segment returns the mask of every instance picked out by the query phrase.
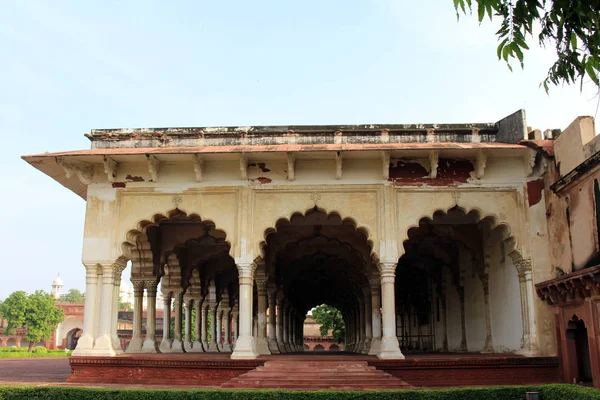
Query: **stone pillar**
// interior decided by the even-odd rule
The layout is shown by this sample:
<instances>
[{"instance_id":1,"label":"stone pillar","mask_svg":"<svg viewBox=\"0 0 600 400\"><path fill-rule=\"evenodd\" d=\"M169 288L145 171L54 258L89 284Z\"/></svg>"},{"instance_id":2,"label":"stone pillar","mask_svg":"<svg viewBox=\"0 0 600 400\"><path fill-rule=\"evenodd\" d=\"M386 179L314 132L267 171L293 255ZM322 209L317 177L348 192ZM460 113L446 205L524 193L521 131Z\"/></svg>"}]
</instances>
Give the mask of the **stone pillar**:
<instances>
[{"instance_id":1,"label":"stone pillar","mask_svg":"<svg viewBox=\"0 0 600 400\"><path fill-rule=\"evenodd\" d=\"M172 341L171 352L176 353L180 353L184 352L183 346L182 335L182 316L183 296L183 292L176 292L173 294L174 300L174 337Z\"/></svg>"},{"instance_id":2,"label":"stone pillar","mask_svg":"<svg viewBox=\"0 0 600 400\"><path fill-rule=\"evenodd\" d=\"M284 303L282 290L281 292L280 290L276 298L276 336L277 346L280 353L285 353L284 336L283 325L284 321L283 314Z\"/></svg>"},{"instance_id":3,"label":"stone pillar","mask_svg":"<svg viewBox=\"0 0 600 400\"><path fill-rule=\"evenodd\" d=\"M193 300L192 304L194 305L196 312L194 323L195 329L195 339L189 352L204 352L202 342L203 338L202 335L204 316L203 318L202 299L198 298ZM206 336L206 332L204 329L204 336Z\"/></svg>"},{"instance_id":4,"label":"stone pillar","mask_svg":"<svg viewBox=\"0 0 600 400\"><path fill-rule=\"evenodd\" d=\"M381 323L380 300L380 278L373 278L369 280L371 288L371 297L372 329L372 334L371 345L368 355L378 355L381 350Z\"/></svg>"},{"instance_id":5,"label":"stone pillar","mask_svg":"<svg viewBox=\"0 0 600 400\"><path fill-rule=\"evenodd\" d=\"M515 250L508 255L513 259L513 264L516 266L518 275L521 299L522 325L522 334L520 354L528 356L532 356L537 354L537 335L534 316L532 315L535 311L532 276L531 259L522 257L520 253Z\"/></svg>"},{"instance_id":6,"label":"stone pillar","mask_svg":"<svg viewBox=\"0 0 600 400\"><path fill-rule=\"evenodd\" d=\"M77 346L73 353L74 356L78 356L93 355L93 347L96 334L94 325L96 312L95 308L96 298L96 288L98 281L98 268L97 264L86 264L86 291L84 309L83 334L78 341Z\"/></svg>"},{"instance_id":7,"label":"stone pillar","mask_svg":"<svg viewBox=\"0 0 600 400\"><path fill-rule=\"evenodd\" d=\"M366 321L365 313L364 300L359 297L358 300L358 313L359 317L358 326L358 336L359 338L357 352L363 353L365 348L365 319Z\"/></svg>"},{"instance_id":8,"label":"stone pillar","mask_svg":"<svg viewBox=\"0 0 600 400\"><path fill-rule=\"evenodd\" d=\"M185 319L184 344L184 348L183 346L185 352L190 352L192 348L192 339L191 335L192 321L192 310L194 301L191 297L186 297L184 301Z\"/></svg>"},{"instance_id":9,"label":"stone pillar","mask_svg":"<svg viewBox=\"0 0 600 400\"><path fill-rule=\"evenodd\" d=\"M159 349L161 353L166 353L170 352L171 348L172 342L170 331L171 307L171 300L172 292L163 293L164 310L163 315L163 337Z\"/></svg>"},{"instance_id":10,"label":"stone pillar","mask_svg":"<svg viewBox=\"0 0 600 400\"><path fill-rule=\"evenodd\" d=\"M365 326L364 335L365 339L364 343L363 354L368 354L370 353L372 338L372 323L371 296L367 288L364 295L364 306Z\"/></svg>"},{"instance_id":11,"label":"stone pillar","mask_svg":"<svg viewBox=\"0 0 600 400\"><path fill-rule=\"evenodd\" d=\"M133 325L132 338L129 344L126 353L140 353L142 350L143 339L142 334L143 299L144 289L144 280L132 280L132 282L134 293L133 318Z\"/></svg>"},{"instance_id":12,"label":"stone pillar","mask_svg":"<svg viewBox=\"0 0 600 400\"><path fill-rule=\"evenodd\" d=\"M217 319L218 303L214 302L209 303L209 311L211 326L210 342L209 340L207 352L219 352L217 341Z\"/></svg>"},{"instance_id":13,"label":"stone pillar","mask_svg":"<svg viewBox=\"0 0 600 400\"><path fill-rule=\"evenodd\" d=\"M267 278L263 276L254 280L257 286L258 304L258 330L256 340L256 349L259 355L269 355L271 354L266 336L267 332L267 323L266 319L267 303L267 292L266 288L267 282Z\"/></svg>"},{"instance_id":14,"label":"stone pillar","mask_svg":"<svg viewBox=\"0 0 600 400\"><path fill-rule=\"evenodd\" d=\"M256 264L252 263L246 264L242 264L238 263L239 279L239 312L240 316L239 327L239 336L237 339L235 349L231 356L232 359L254 359L258 357L258 353L256 347L255 339L252 335L252 321L253 291L254 275L256 268Z\"/></svg>"},{"instance_id":15,"label":"stone pillar","mask_svg":"<svg viewBox=\"0 0 600 400\"><path fill-rule=\"evenodd\" d=\"M222 323L222 310L219 306L217 309L216 316L216 337L217 347L221 352L222 348L222 332L223 328Z\"/></svg>"},{"instance_id":16,"label":"stone pillar","mask_svg":"<svg viewBox=\"0 0 600 400\"><path fill-rule=\"evenodd\" d=\"M114 263L113 266L113 297L112 301L113 307L113 315L111 321L111 336L114 349L122 352L121 340L118 336L117 329L118 325L119 303L120 288L122 272L125 269L126 265L122 263Z\"/></svg>"},{"instance_id":17,"label":"stone pillar","mask_svg":"<svg viewBox=\"0 0 600 400\"><path fill-rule=\"evenodd\" d=\"M269 321L268 337L268 348L272 354L279 354L279 350L277 345L276 310L276 300L277 292L275 288L271 288L268 292Z\"/></svg>"},{"instance_id":18,"label":"stone pillar","mask_svg":"<svg viewBox=\"0 0 600 400\"><path fill-rule=\"evenodd\" d=\"M113 326L112 319L117 317L114 313L113 300L114 298L113 293L115 289L114 284L114 264L106 264L102 266L102 276L101 297L103 306L100 310L99 330L94 345L94 355L103 356L113 356L122 352L120 346L114 348L111 331Z\"/></svg>"},{"instance_id":19,"label":"stone pillar","mask_svg":"<svg viewBox=\"0 0 600 400\"><path fill-rule=\"evenodd\" d=\"M381 279L382 309L383 335L381 343L381 350L378 357L384 359L405 359L404 355L400 351L399 345L396 334L395 288L395 277L396 263L380 263L379 267Z\"/></svg>"},{"instance_id":20,"label":"stone pillar","mask_svg":"<svg viewBox=\"0 0 600 400\"><path fill-rule=\"evenodd\" d=\"M227 308L223 308L224 331L224 342L222 348L222 352L232 352L231 339L231 316L232 312L230 307L225 307Z\"/></svg>"},{"instance_id":21,"label":"stone pillar","mask_svg":"<svg viewBox=\"0 0 600 400\"><path fill-rule=\"evenodd\" d=\"M485 344L482 352L487 353L493 353L494 351L491 322L491 314L489 296L489 277L487 273L481 278L482 282L484 295L485 315L486 335Z\"/></svg>"},{"instance_id":22,"label":"stone pillar","mask_svg":"<svg viewBox=\"0 0 600 400\"><path fill-rule=\"evenodd\" d=\"M460 352L467 352L468 350L466 335L466 320L465 309L464 286L458 286L457 288L459 297L461 317L461 341L459 349Z\"/></svg>"},{"instance_id":23,"label":"stone pillar","mask_svg":"<svg viewBox=\"0 0 600 400\"><path fill-rule=\"evenodd\" d=\"M208 351L207 330L208 318L209 306L206 297L201 304L201 341L203 350L206 352Z\"/></svg>"},{"instance_id":24,"label":"stone pillar","mask_svg":"<svg viewBox=\"0 0 600 400\"><path fill-rule=\"evenodd\" d=\"M282 318L283 316L283 341L285 352L289 353L291 350L290 351L289 340L289 328L290 330L289 321L289 309L290 305L288 301L286 301L288 300L284 301L283 313Z\"/></svg>"},{"instance_id":25,"label":"stone pillar","mask_svg":"<svg viewBox=\"0 0 600 400\"><path fill-rule=\"evenodd\" d=\"M239 335L239 310L237 307L232 310L232 315L233 335L233 344L232 348L234 349Z\"/></svg>"},{"instance_id":26,"label":"stone pillar","mask_svg":"<svg viewBox=\"0 0 600 400\"><path fill-rule=\"evenodd\" d=\"M147 292L147 308L146 312L147 316L146 321L146 337L143 343L142 350L145 353L156 353L157 351L156 334L155 336L156 328L156 298L157 282L154 280L146 280L145 285Z\"/></svg>"}]
</instances>

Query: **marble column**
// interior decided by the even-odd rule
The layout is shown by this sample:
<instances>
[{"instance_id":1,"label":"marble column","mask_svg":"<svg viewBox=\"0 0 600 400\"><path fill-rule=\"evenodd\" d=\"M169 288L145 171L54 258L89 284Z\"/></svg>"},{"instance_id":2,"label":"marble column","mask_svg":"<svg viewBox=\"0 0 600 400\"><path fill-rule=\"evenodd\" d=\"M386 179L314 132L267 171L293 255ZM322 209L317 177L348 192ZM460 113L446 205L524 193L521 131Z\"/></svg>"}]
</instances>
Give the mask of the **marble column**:
<instances>
[{"instance_id":1,"label":"marble column","mask_svg":"<svg viewBox=\"0 0 600 400\"><path fill-rule=\"evenodd\" d=\"M98 264L86 264L86 292L84 308L83 334L78 341L77 346L73 353L74 356L78 356L93 355L93 347L96 334L95 329L95 313L96 289L98 281ZM141 323L140 326L140 343L139 347L141 348ZM143 282L141 288L143 292Z\"/></svg>"},{"instance_id":2,"label":"marble column","mask_svg":"<svg viewBox=\"0 0 600 400\"><path fill-rule=\"evenodd\" d=\"M232 311L232 330L233 328L232 337L232 349L235 349L235 345L236 345L239 334L239 313L238 308L234 308Z\"/></svg>"},{"instance_id":3,"label":"marble column","mask_svg":"<svg viewBox=\"0 0 600 400\"><path fill-rule=\"evenodd\" d=\"M209 340L207 352L219 352L217 341L217 321L218 303L214 302L209 303L209 311L211 326L210 342Z\"/></svg>"},{"instance_id":4,"label":"marble column","mask_svg":"<svg viewBox=\"0 0 600 400\"><path fill-rule=\"evenodd\" d=\"M145 286L147 291L146 326L146 336L142 346L142 351L145 353L157 353L156 332L156 300L157 282L154 280L145 280Z\"/></svg>"},{"instance_id":5,"label":"marble column","mask_svg":"<svg viewBox=\"0 0 600 400\"><path fill-rule=\"evenodd\" d=\"M208 322L208 317L209 307L207 299L205 298L202 303L201 306L201 340L203 351L207 352L208 350L207 328Z\"/></svg>"},{"instance_id":6,"label":"marble column","mask_svg":"<svg viewBox=\"0 0 600 400\"><path fill-rule=\"evenodd\" d=\"M259 355L271 355L268 344L266 335L267 333L267 314L266 316L267 308L267 281L266 277L261 277L254 280L257 286L257 292L258 300L257 298L258 312L258 325L256 341L256 349Z\"/></svg>"},{"instance_id":7,"label":"marble column","mask_svg":"<svg viewBox=\"0 0 600 400\"><path fill-rule=\"evenodd\" d=\"M121 341L117 334L118 325L119 303L120 288L122 272L125 268L126 264L119 263L115 263L113 266L113 296L112 300L113 308L113 315L111 319L111 335L113 347L118 353L122 353Z\"/></svg>"},{"instance_id":8,"label":"marble column","mask_svg":"<svg viewBox=\"0 0 600 400\"><path fill-rule=\"evenodd\" d=\"M491 322L491 315L489 293L489 277L487 273L482 277L482 283L484 295L485 316L486 336L484 347L482 351L484 353L493 353L494 351Z\"/></svg>"},{"instance_id":9,"label":"marble column","mask_svg":"<svg viewBox=\"0 0 600 400\"><path fill-rule=\"evenodd\" d=\"M192 329L192 311L194 300L187 296L184 300L185 319L184 342L184 351L187 352L191 351L192 347L192 338L191 333Z\"/></svg>"},{"instance_id":10,"label":"marble column","mask_svg":"<svg viewBox=\"0 0 600 400\"><path fill-rule=\"evenodd\" d=\"M204 351L202 346L202 331L203 327L202 325L203 321L202 298L197 298L192 301L193 306L195 307L196 313L194 321L195 333L195 339L189 352L196 352L196 353Z\"/></svg>"},{"instance_id":11,"label":"marble column","mask_svg":"<svg viewBox=\"0 0 600 400\"><path fill-rule=\"evenodd\" d=\"M396 263L379 263L379 269L381 280L382 310L383 334L380 352L377 357L384 359L405 359L400 350L396 332L395 290L395 277Z\"/></svg>"},{"instance_id":12,"label":"marble column","mask_svg":"<svg viewBox=\"0 0 600 400\"><path fill-rule=\"evenodd\" d=\"M289 341L289 328L290 330L289 321L289 311L290 305L288 301L284 301L283 314L283 341L285 352L288 353L292 350L290 350Z\"/></svg>"},{"instance_id":13,"label":"marble column","mask_svg":"<svg viewBox=\"0 0 600 400\"><path fill-rule=\"evenodd\" d=\"M371 295L369 290L365 288L364 301L365 327L364 335L365 339L363 351L363 354L369 354L371 349L372 335L373 331L372 324Z\"/></svg>"},{"instance_id":14,"label":"marble column","mask_svg":"<svg viewBox=\"0 0 600 400\"><path fill-rule=\"evenodd\" d=\"M276 300L276 336L277 346L280 353L285 353L284 337L283 328L283 308L284 303L282 291L279 291Z\"/></svg>"},{"instance_id":15,"label":"marble column","mask_svg":"<svg viewBox=\"0 0 600 400\"><path fill-rule=\"evenodd\" d=\"M512 259L517 269L521 300L522 328L521 348L519 354L530 356L536 355L538 351L537 346L537 335L534 316L535 308L535 299L533 289L532 274L531 259L522 257L517 251L513 251L509 255Z\"/></svg>"},{"instance_id":16,"label":"marble column","mask_svg":"<svg viewBox=\"0 0 600 400\"><path fill-rule=\"evenodd\" d=\"M276 310L276 299L277 293L276 289L273 288L268 291L269 324L268 335L268 345L269 349L272 354L279 354L279 350L277 345Z\"/></svg>"},{"instance_id":17,"label":"marble column","mask_svg":"<svg viewBox=\"0 0 600 400\"><path fill-rule=\"evenodd\" d=\"M234 351L231 356L232 359L254 359L258 357L258 353L256 347L255 339L252 335L253 293L254 276L256 269L256 264L252 263L245 264L237 263L239 275L239 334Z\"/></svg>"},{"instance_id":18,"label":"marble column","mask_svg":"<svg viewBox=\"0 0 600 400\"><path fill-rule=\"evenodd\" d=\"M468 352L466 333L466 323L465 304L465 300L464 287L460 285L457 289L458 291L460 307L461 317L461 340L459 350L461 352Z\"/></svg>"},{"instance_id":19,"label":"marble column","mask_svg":"<svg viewBox=\"0 0 600 400\"><path fill-rule=\"evenodd\" d=\"M133 315L133 325L132 338L127 348L127 353L141 353L143 341L142 330L143 302L144 286L144 280L132 280L134 294Z\"/></svg>"},{"instance_id":20,"label":"marble column","mask_svg":"<svg viewBox=\"0 0 600 400\"><path fill-rule=\"evenodd\" d=\"M231 317L232 313L230 307L225 307L227 308L223 308L224 340L222 347L222 352L232 352L231 339Z\"/></svg>"},{"instance_id":21,"label":"marble column","mask_svg":"<svg viewBox=\"0 0 600 400\"><path fill-rule=\"evenodd\" d=\"M364 299L359 297L358 300L358 313L359 317L358 334L359 338L357 352L361 353L365 352L365 322L366 318L365 313Z\"/></svg>"},{"instance_id":22,"label":"marble column","mask_svg":"<svg viewBox=\"0 0 600 400\"><path fill-rule=\"evenodd\" d=\"M120 348L114 349L111 331L112 327L112 317L116 318L114 314L113 302L114 280L114 273L113 264L106 264L101 266L102 277L101 280L101 288L100 292L103 306L100 309L99 329L94 343L93 354L100 356L113 356L122 352Z\"/></svg>"},{"instance_id":23,"label":"marble column","mask_svg":"<svg viewBox=\"0 0 600 400\"><path fill-rule=\"evenodd\" d=\"M175 292L173 296L174 296L174 337L172 341L171 352L174 353L180 353L184 352L184 346L182 338L182 319L183 297L183 292Z\"/></svg>"},{"instance_id":24,"label":"marble column","mask_svg":"<svg viewBox=\"0 0 600 400\"><path fill-rule=\"evenodd\" d=\"M221 307L217 307L216 320L216 337L217 347L221 352L222 348L222 329L223 331L222 317L223 313Z\"/></svg>"},{"instance_id":25,"label":"marble column","mask_svg":"<svg viewBox=\"0 0 600 400\"><path fill-rule=\"evenodd\" d=\"M171 292L163 293L163 299L164 305L163 310L163 337L159 349L161 353L166 353L170 352L172 341L170 331L171 307Z\"/></svg>"}]
</instances>

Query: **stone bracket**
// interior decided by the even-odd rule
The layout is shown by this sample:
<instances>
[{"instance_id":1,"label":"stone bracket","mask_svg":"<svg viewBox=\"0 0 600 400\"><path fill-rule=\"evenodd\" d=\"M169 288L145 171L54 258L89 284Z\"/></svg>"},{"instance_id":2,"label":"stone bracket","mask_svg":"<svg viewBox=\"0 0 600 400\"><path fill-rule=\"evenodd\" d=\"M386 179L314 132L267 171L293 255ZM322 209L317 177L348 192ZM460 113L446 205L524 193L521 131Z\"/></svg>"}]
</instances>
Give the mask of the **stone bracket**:
<instances>
[{"instance_id":1,"label":"stone bracket","mask_svg":"<svg viewBox=\"0 0 600 400\"><path fill-rule=\"evenodd\" d=\"M192 159L193 163L194 170L197 182L201 182L203 181L204 171L204 161L201 155L199 154L195 154Z\"/></svg>"},{"instance_id":2,"label":"stone bracket","mask_svg":"<svg viewBox=\"0 0 600 400\"><path fill-rule=\"evenodd\" d=\"M104 170L104 171L107 175L108 181L111 183L115 182L115 177L116 177L119 164L112 158L108 156L104 156L103 160Z\"/></svg>"},{"instance_id":3,"label":"stone bracket","mask_svg":"<svg viewBox=\"0 0 600 400\"><path fill-rule=\"evenodd\" d=\"M439 162L439 151L437 150L431 150L429 156L430 169L429 178L434 179L436 179Z\"/></svg>"},{"instance_id":4,"label":"stone bracket","mask_svg":"<svg viewBox=\"0 0 600 400\"><path fill-rule=\"evenodd\" d=\"M146 156L148 164L148 169L150 173L153 182L157 182L159 180L157 179L159 168L160 162L157 157L149 154L146 155Z\"/></svg>"},{"instance_id":5,"label":"stone bracket","mask_svg":"<svg viewBox=\"0 0 600 400\"><path fill-rule=\"evenodd\" d=\"M288 152L286 153L287 159L287 178L290 182L295 180L295 156L292 152Z\"/></svg>"},{"instance_id":6,"label":"stone bracket","mask_svg":"<svg viewBox=\"0 0 600 400\"><path fill-rule=\"evenodd\" d=\"M336 179L339 180L342 178L342 155L339 151L335 153L336 169Z\"/></svg>"},{"instance_id":7,"label":"stone bracket","mask_svg":"<svg viewBox=\"0 0 600 400\"><path fill-rule=\"evenodd\" d=\"M248 156L245 154L240 154L239 162L240 164L241 179L243 180L247 180L248 178L247 172L248 166Z\"/></svg>"},{"instance_id":8,"label":"stone bracket","mask_svg":"<svg viewBox=\"0 0 600 400\"><path fill-rule=\"evenodd\" d=\"M389 177L390 157L391 155L390 151L383 151L381 155L382 157L382 179L388 181Z\"/></svg>"},{"instance_id":9,"label":"stone bracket","mask_svg":"<svg viewBox=\"0 0 600 400\"><path fill-rule=\"evenodd\" d=\"M481 150L479 150L476 154L474 165L474 170L471 174L472 177L477 179L481 179L484 175L485 168L487 163L487 155Z\"/></svg>"},{"instance_id":10,"label":"stone bracket","mask_svg":"<svg viewBox=\"0 0 600 400\"><path fill-rule=\"evenodd\" d=\"M93 165L85 162L67 162L63 157L57 157L55 160L58 165L62 167L65 172L67 178L71 178L75 174L83 185L88 185L92 182L93 176Z\"/></svg>"}]
</instances>

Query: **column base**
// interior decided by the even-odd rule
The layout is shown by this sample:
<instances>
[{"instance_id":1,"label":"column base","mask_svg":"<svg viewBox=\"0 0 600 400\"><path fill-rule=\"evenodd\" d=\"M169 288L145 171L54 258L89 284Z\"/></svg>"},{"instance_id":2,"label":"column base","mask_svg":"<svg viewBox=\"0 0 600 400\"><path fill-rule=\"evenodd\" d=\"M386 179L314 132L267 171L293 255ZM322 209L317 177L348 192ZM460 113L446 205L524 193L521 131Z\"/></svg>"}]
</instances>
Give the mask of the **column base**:
<instances>
[{"instance_id":1,"label":"column base","mask_svg":"<svg viewBox=\"0 0 600 400\"><path fill-rule=\"evenodd\" d=\"M166 340L162 340L159 346L159 351L162 353L169 353L171 350L172 343L170 339L164 339Z\"/></svg>"},{"instance_id":2,"label":"column base","mask_svg":"<svg viewBox=\"0 0 600 400\"><path fill-rule=\"evenodd\" d=\"M209 346L207 341L202 341L201 344L204 352L208 352L208 348Z\"/></svg>"},{"instance_id":3,"label":"column base","mask_svg":"<svg viewBox=\"0 0 600 400\"><path fill-rule=\"evenodd\" d=\"M222 345L222 352L228 352L226 353L232 352L232 348L230 344L228 343L226 343Z\"/></svg>"},{"instance_id":4,"label":"column base","mask_svg":"<svg viewBox=\"0 0 600 400\"><path fill-rule=\"evenodd\" d=\"M186 352L190 352L192 349L193 345L191 341L185 341L183 347L184 351Z\"/></svg>"},{"instance_id":5,"label":"column base","mask_svg":"<svg viewBox=\"0 0 600 400\"><path fill-rule=\"evenodd\" d=\"M114 334L111 335L111 336L113 347L115 350L118 349L122 351L121 341L117 335L116 333Z\"/></svg>"},{"instance_id":6,"label":"column base","mask_svg":"<svg viewBox=\"0 0 600 400\"><path fill-rule=\"evenodd\" d=\"M72 354L74 356L83 356L92 355L94 343L94 338L90 335L83 334L79 340L75 349Z\"/></svg>"},{"instance_id":7,"label":"column base","mask_svg":"<svg viewBox=\"0 0 600 400\"><path fill-rule=\"evenodd\" d=\"M291 352L291 348L289 342L284 342L284 345L283 343L285 350L285 352L289 353Z\"/></svg>"},{"instance_id":8,"label":"column base","mask_svg":"<svg viewBox=\"0 0 600 400\"><path fill-rule=\"evenodd\" d=\"M268 347L272 355L273 354L279 354L280 352L277 343L278 342L274 339L268 339Z\"/></svg>"},{"instance_id":9,"label":"column base","mask_svg":"<svg viewBox=\"0 0 600 400\"><path fill-rule=\"evenodd\" d=\"M206 351L212 353L220 352L219 351L218 346L216 342L210 342Z\"/></svg>"},{"instance_id":10,"label":"column base","mask_svg":"<svg viewBox=\"0 0 600 400\"><path fill-rule=\"evenodd\" d=\"M380 353L381 349L381 339L379 338L372 338L370 344L370 348L368 354L369 355L377 355Z\"/></svg>"},{"instance_id":11,"label":"column base","mask_svg":"<svg viewBox=\"0 0 600 400\"><path fill-rule=\"evenodd\" d=\"M262 337L263 338L260 337L255 339L256 347L258 354L263 355L269 355L271 354L266 338Z\"/></svg>"},{"instance_id":12,"label":"column base","mask_svg":"<svg viewBox=\"0 0 600 400\"><path fill-rule=\"evenodd\" d=\"M231 355L231 359L256 359L259 355L256 349L255 337L250 336L246 337L239 336L237 340L234 351Z\"/></svg>"},{"instance_id":13,"label":"column base","mask_svg":"<svg viewBox=\"0 0 600 400\"><path fill-rule=\"evenodd\" d=\"M363 348L362 350L362 354L369 354L371 346L371 338L366 338L364 342Z\"/></svg>"},{"instance_id":14,"label":"column base","mask_svg":"<svg viewBox=\"0 0 600 400\"><path fill-rule=\"evenodd\" d=\"M487 337L485 343L483 350L480 352L485 353L493 353L495 352L491 338L492 337Z\"/></svg>"},{"instance_id":15,"label":"column base","mask_svg":"<svg viewBox=\"0 0 600 400\"><path fill-rule=\"evenodd\" d=\"M173 339L171 346L170 352L173 353L182 353L184 352L183 347L183 343L178 339Z\"/></svg>"},{"instance_id":16,"label":"column base","mask_svg":"<svg viewBox=\"0 0 600 400\"><path fill-rule=\"evenodd\" d=\"M288 351L286 351L284 343L280 341L277 341L277 346L281 355L281 353L285 353Z\"/></svg>"},{"instance_id":17,"label":"column base","mask_svg":"<svg viewBox=\"0 0 600 400\"><path fill-rule=\"evenodd\" d=\"M381 341L381 351L377 356L381 359L405 359L405 357L400 350L398 341L396 337L392 336L393 337L383 337Z\"/></svg>"},{"instance_id":18,"label":"column base","mask_svg":"<svg viewBox=\"0 0 600 400\"><path fill-rule=\"evenodd\" d=\"M128 353L141 353L142 351L143 339L140 337L133 337L129 343L129 344L125 352Z\"/></svg>"},{"instance_id":19,"label":"column base","mask_svg":"<svg viewBox=\"0 0 600 400\"><path fill-rule=\"evenodd\" d=\"M193 342L191 348L186 352L195 353L200 353L204 352L202 345L202 343L198 341L194 341L196 342Z\"/></svg>"},{"instance_id":20,"label":"column base","mask_svg":"<svg viewBox=\"0 0 600 400\"><path fill-rule=\"evenodd\" d=\"M142 352L145 353L158 353L157 347L158 347L157 343L155 339L146 339L143 343L142 348Z\"/></svg>"},{"instance_id":21,"label":"column base","mask_svg":"<svg viewBox=\"0 0 600 400\"><path fill-rule=\"evenodd\" d=\"M96 338L94 346L92 350L93 354L97 356L114 356L123 353L119 346L116 350L113 346L111 335L104 334Z\"/></svg>"}]
</instances>

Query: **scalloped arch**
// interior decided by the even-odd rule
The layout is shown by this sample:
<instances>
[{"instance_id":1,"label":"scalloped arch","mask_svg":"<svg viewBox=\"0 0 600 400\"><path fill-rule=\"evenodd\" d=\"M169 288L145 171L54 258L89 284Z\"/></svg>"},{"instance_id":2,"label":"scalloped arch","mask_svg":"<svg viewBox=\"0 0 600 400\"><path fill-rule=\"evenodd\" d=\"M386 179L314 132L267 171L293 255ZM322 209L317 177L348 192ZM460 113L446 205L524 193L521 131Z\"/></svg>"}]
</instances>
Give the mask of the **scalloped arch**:
<instances>
[{"instance_id":1,"label":"scalloped arch","mask_svg":"<svg viewBox=\"0 0 600 400\"><path fill-rule=\"evenodd\" d=\"M370 249L371 257L378 260L378 255L374 252L375 247L373 241L370 239L371 235L370 230L365 226L361 226L356 219L349 217L342 217L342 214L338 210L327 211L326 209L316 206L307 209L303 212L299 211L294 211L289 217L281 216L274 218L270 227L266 228L263 232L263 238L258 244L257 254L260 254L263 259L265 258L265 251L268 236L277 233L279 226L292 224L292 220L299 218L306 219L311 214L315 212L319 212L326 215L327 220L338 218L341 222L342 225L348 225L353 227L356 232L363 235Z\"/></svg>"},{"instance_id":2,"label":"scalloped arch","mask_svg":"<svg viewBox=\"0 0 600 400\"><path fill-rule=\"evenodd\" d=\"M224 242L229 246L229 255L233 257L233 247L230 241L227 240L227 232L220 229L216 229L216 224L211 220L203 220L198 213L189 213L184 210L177 208L171 209L164 213L155 213L150 218L138 220L134 229L131 229L125 233L125 237L120 242L120 247L121 253L118 258L120 260L127 261L131 260L130 250L134 247L141 237L143 238L146 234L147 229L152 226L157 226L163 221L170 220L178 217L181 218L186 218L193 221L206 223L210 223L214 226L216 230L225 234Z\"/></svg>"},{"instance_id":3,"label":"scalloped arch","mask_svg":"<svg viewBox=\"0 0 600 400\"><path fill-rule=\"evenodd\" d=\"M486 213L479 208L474 207L467 211L467 209L456 204L448 208L437 208L429 214L423 215L417 219L417 223L412 225L408 226L403 235L399 240L399 248L404 249L404 243L410 239L410 230L419 229L422 220L433 222L437 218L447 216L450 211L455 209L461 212L466 216L470 216L474 218L476 223L485 223L490 227L490 231L496 231L501 233L504 242L510 244L511 248L506 249L507 252L514 250L521 252L518 239L513 233L513 231L508 222L501 220L495 213Z\"/></svg>"}]
</instances>

